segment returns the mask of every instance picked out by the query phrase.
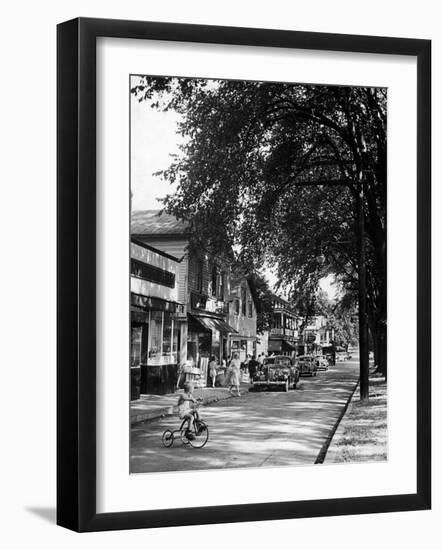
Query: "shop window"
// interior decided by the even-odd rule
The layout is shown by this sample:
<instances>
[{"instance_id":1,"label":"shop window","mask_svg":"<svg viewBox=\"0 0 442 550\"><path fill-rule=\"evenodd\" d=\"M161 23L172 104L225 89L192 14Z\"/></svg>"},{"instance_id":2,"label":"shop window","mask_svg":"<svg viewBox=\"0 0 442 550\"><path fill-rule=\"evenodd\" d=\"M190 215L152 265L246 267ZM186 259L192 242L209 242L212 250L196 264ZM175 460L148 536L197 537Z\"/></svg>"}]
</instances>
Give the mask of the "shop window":
<instances>
[{"instance_id":1,"label":"shop window","mask_svg":"<svg viewBox=\"0 0 442 550\"><path fill-rule=\"evenodd\" d=\"M142 326L132 326L131 333L131 349L130 366L139 366L141 362L142 340Z\"/></svg>"},{"instance_id":2,"label":"shop window","mask_svg":"<svg viewBox=\"0 0 442 550\"><path fill-rule=\"evenodd\" d=\"M150 333L149 356L149 364L155 365L156 364L160 364L161 360L162 346L162 327L163 313L160 311L152 311L150 318Z\"/></svg>"},{"instance_id":3,"label":"shop window","mask_svg":"<svg viewBox=\"0 0 442 550\"><path fill-rule=\"evenodd\" d=\"M165 359L170 358L171 360L172 350L172 332L173 324L172 315L170 312L164 311L163 324L162 349L162 355Z\"/></svg>"}]
</instances>

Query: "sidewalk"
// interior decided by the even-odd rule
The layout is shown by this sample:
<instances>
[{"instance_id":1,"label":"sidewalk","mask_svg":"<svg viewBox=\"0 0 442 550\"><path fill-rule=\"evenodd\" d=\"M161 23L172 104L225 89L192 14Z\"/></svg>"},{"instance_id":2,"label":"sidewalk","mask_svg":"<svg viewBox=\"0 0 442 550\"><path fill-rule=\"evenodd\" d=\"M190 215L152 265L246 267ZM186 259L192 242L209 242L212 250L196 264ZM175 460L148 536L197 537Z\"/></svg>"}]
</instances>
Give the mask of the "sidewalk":
<instances>
[{"instance_id":1,"label":"sidewalk","mask_svg":"<svg viewBox=\"0 0 442 550\"><path fill-rule=\"evenodd\" d=\"M328 449L324 462L324 464L350 462L374 462L387 460L387 385L384 378L371 373L369 381L369 399L367 403L361 403L359 396L359 384L354 393L347 410L339 425Z\"/></svg>"},{"instance_id":2,"label":"sidewalk","mask_svg":"<svg viewBox=\"0 0 442 550\"><path fill-rule=\"evenodd\" d=\"M130 401L130 421L131 425L159 418L176 414L177 410L177 406L178 396L183 393L182 389L173 394L161 395L148 395L142 394L139 400ZM195 398L203 398L202 406L223 400L233 398L229 392L228 388L220 387L214 388L196 388L194 391ZM248 393L248 386L243 385L240 389L242 395Z\"/></svg>"}]
</instances>

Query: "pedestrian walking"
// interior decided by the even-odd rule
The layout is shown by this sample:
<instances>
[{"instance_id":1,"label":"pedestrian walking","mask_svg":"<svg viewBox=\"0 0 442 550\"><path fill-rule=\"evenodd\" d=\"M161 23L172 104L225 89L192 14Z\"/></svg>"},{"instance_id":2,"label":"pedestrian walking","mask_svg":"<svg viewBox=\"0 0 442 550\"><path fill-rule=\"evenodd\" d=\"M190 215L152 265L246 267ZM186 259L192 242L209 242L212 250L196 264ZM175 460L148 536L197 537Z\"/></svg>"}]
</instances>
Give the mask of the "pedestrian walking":
<instances>
[{"instance_id":1,"label":"pedestrian walking","mask_svg":"<svg viewBox=\"0 0 442 550\"><path fill-rule=\"evenodd\" d=\"M248 367L250 379L252 381L258 368L259 364L259 362L257 361L255 356L253 356L249 362Z\"/></svg>"},{"instance_id":2,"label":"pedestrian walking","mask_svg":"<svg viewBox=\"0 0 442 550\"><path fill-rule=\"evenodd\" d=\"M213 388L215 387L217 372L217 364L215 356L212 356L208 366L209 368L209 374Z\"/></svg>"},{"instance_id":3,"label":"pedestrian walking","mask_svg":"<svg viewBox=\"0 0 442 550\"><path fill-rule=\"evenodd\" d=\"M234 353L231 361L229 367L229 392L234 395L232 390L233 386L236 390L236 394L238 397L241 395L240 390L240 365L241 365L238 353Z\"/></svg>"}]
</instances>

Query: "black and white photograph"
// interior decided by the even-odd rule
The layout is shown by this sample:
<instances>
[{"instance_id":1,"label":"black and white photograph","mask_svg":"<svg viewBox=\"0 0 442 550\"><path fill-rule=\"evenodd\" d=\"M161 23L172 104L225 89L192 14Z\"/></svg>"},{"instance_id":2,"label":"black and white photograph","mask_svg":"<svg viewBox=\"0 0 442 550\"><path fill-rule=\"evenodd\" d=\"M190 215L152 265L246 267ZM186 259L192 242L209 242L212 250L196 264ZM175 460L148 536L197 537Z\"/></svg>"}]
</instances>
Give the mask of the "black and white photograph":
<instances>
[{"instance_id":1,"label":"black and white photograph","mask_svg":"<svg viewBox=\"0 0 442 550\"><path fill-rule=\"evenodd\" d=\"M2 156L2 348L2 546L8 550L24 550L43 541L45 550L141 547L151 550L180 550L195 545L221 550L249 547L258 550L292 545L309 549L433 548L440 535L442 516L442 398L442 369L437 367L437 336L441 331L442 220L441 149L442 40L439 3L429 0L397 4L374 0L369 5L353 1L193 2L26 1L5 4L3 32Z\"/></svg>"},{"instance_id":2,"label":"black and white photograph","mask_svg":"<svg viewBox=\"0 0 442 550\"><path fill-rule=\"evenodd\" d=\"M311 83L233 80L131 74L128 89L130 108L130 289L130 351L127 364L130 383L130 474L242 468L266 468L328 464L387 462L388 458L387 273L387 135L388 89Z\"/></svg>"}]
</instances>

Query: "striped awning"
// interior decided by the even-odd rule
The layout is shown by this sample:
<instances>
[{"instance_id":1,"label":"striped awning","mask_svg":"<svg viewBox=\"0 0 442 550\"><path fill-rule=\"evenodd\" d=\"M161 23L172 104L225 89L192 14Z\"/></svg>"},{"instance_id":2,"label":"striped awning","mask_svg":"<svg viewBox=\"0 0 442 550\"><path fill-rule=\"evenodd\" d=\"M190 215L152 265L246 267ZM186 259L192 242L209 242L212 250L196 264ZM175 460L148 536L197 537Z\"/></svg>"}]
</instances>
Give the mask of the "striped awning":
<instances>
[{"instance_id":1,"label":"striped awning","mask_svg":"<svg viewBox=\"0 0 442 550\"><path fill-rule=\"evenodd\" d=\"M197 322L203 329L205 331L211 331L216 330L221 332L238 334L236 333L238 332L225 321L221 319L214 317L204 316L206 315L189 314L189 316L192 320Z\"/></svg>"}]
</instances>

